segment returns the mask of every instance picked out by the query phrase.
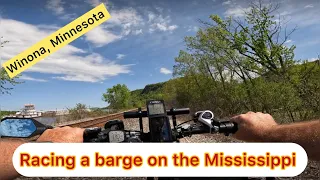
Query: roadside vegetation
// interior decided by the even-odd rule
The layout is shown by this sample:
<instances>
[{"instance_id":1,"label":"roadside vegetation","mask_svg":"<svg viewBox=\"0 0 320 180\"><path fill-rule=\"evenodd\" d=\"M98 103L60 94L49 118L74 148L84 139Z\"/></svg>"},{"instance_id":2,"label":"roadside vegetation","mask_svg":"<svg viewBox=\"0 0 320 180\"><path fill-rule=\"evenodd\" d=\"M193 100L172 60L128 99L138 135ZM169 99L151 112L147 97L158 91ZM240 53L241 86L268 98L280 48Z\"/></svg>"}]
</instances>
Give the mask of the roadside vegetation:
<instances>
[{"instance_id":1,"label":"roadside vegetation","mask_svg":"<svg viewBox=\"0 0 320 180\"><path fill-rule=\"evenodd\" d=\"M10 115L15 114L19 111L0 111L0 119L5 116L9 116ZM1 110L1 109L0 108L0 110Z\"/></svg>"},{"instance_id":2,"label":"roadside vegetation","mask_svg":"<svg viewBox=\"0 0 320 180\"><path fill-rule=\"evenodd\" d=\"M281 122L289 122L301 120L307 120L320 117L320 60L312 61L295 59L294 52L296 46L287 43L296 28L287 21L283 21L284 18L276 14L279 6L270 4L252 3L250 9L242 19L230 17L223 19L217 15L210 15L210 22L199 21L203 26L195 36L185 37L186 50L181 50L175 60L173 78L167 82L147 86L142 90L129 91L127 87L119 84L109 89L103 96L105 101L112 107L116 109L144 106L146 99L165 99L169 106L182 107L189 107L193 110L212 109L219 117L226 117L249 111L257 111L269 113L276 117Z\"/></svg>"},{"instance_id":3,"label":"roadside vegetation","mask_svg":"<svg viewBox=\"0 0 320 180\"><path fill-rule=\"evenodd\" d=\"M95 108L97 107L90 108L86 105L84 104L78 103L72 108L67 108L69 112L69 114L63 115L52 115L57 118L56 119L55 124L58 124L82 119L91 118L108 115L109 114L115 113L118 111L106 108Z\"/></svg>"}]
</instances>

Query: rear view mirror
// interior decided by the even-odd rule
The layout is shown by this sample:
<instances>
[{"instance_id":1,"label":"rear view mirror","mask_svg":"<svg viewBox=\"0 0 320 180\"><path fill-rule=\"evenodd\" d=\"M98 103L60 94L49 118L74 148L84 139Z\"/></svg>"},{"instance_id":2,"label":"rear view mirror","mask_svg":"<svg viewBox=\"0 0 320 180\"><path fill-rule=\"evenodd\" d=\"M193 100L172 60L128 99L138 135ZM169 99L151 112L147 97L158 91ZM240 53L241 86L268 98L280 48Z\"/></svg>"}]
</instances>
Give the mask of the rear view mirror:
<instances>
[{"instance_id":1,"label":"rear view mirror","mask_svg":"<svg viewBox=\"0 0 320 180\"><path fill-rule=\"evenodd\" d=\"M43 133L46 129L51 128L44 125L33 119L29 118L5 118L1 120L0 125L0 136L3 137L23 138L26 138L38 135Z\"/></svg>"}]
</instances>

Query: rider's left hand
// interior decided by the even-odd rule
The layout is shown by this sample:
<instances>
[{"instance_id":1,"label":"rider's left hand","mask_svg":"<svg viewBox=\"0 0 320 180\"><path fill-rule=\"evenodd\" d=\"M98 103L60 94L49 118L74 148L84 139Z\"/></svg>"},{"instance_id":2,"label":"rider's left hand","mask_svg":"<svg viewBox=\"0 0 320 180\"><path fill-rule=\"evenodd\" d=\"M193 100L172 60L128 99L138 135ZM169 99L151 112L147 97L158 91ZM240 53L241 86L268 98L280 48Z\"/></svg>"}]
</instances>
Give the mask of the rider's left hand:
<instances>
[{"instance_id":1,"label":"rider's left hand","mask_svg":"<svg viewBox=\"0 0 320 180\"><path fill-rule=\"evenodd\" d=\"M37 142L48 142L67 143L82 143L83 141L83 137L84 129L78 128L72 128L67 126L67 127L58 128L50 129L46 130L37 140Z\"/></svg>"}]
</instances>

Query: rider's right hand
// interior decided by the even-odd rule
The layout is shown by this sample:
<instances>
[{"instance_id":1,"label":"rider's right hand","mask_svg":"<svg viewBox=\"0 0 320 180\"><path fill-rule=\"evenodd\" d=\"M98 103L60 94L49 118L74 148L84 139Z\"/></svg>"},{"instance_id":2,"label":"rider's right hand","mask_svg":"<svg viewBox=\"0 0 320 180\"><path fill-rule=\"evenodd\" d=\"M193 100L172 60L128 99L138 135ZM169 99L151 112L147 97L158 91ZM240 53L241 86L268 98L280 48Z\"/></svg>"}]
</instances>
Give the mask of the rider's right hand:
<instances>
[{"instance_id":1,"label":"rider's right hand","mask_svg":"<svg viewBox=\"0 0 320 180\"><path fill-rule=\"evenodd\" d=\"M67 126L67 127L58 128L50 129L46 130L37 140L37 142L49 142L68 143L82 143L83 141L83 139L84 129L78 128L72 128Z\"/></svg>"},{"instance_id":2,"label":"rider's right hand","mask_svg":"<svg viewBox=\"0 0 320 180\"><path fill-rule=\"evenodd\" d=\"M266 114L258 112L257 113L251 112L247 112L249 113L239 115L232 118L231 117L231 121L236 122L238 125L238 130L234 135L234 137L240 140L241 140L249 142L261 142L265 141L265 137L268 137L269 134L273 132L278 125L270 114Z\"/></svg>"}]
</instances>

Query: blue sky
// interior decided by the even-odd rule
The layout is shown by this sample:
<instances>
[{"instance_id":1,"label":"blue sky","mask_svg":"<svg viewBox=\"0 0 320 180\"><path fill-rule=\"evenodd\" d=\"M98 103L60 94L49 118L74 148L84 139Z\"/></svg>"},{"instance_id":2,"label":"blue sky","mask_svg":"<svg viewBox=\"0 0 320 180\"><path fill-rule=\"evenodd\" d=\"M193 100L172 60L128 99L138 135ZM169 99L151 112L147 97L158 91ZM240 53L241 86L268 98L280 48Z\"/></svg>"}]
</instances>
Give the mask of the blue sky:
<instances>
[{"instance_id":1,"label":"blue sky","mask_svg":"<svg viewBox=\"0 0 320 180\"><path fill-rule=\"evenodd\" d=\"M31 0L23 1L1 0L0 7L0 36L9 41L0 51L2 63L10 59L35 43L57 30L101 3L105 3L111 15L111 19L101 25L22 73L23 84L19 84L11 91L11 95L0 95L0 109L11 110L17 110L27 103L34 103L39 110L51 110L72 107L77 103L84 103L92 107L102 107L108 105L101 100L102 93L117 83L126 84L131 90L142 88L147 84L165 81L172 77L172 68L174 64L174 59L181 49L185 49L183 38L190 35L194 35L201 26L197 19L208 21L211 14L217 14L222 17L231 16L241 18L248 5L249 1L195 0L165 0L161 1L141 0L137 1L129 0ZM320 0L314 0L304 1L294 0L273 1L280 2L280 8L277 13L285 16L289 22L288 27L290 28L296 25L297 29L285 44L296 44L296 59L315 59L320 53L320 15L318 11L320 7Z\"/></svg>"}]
</instances>

